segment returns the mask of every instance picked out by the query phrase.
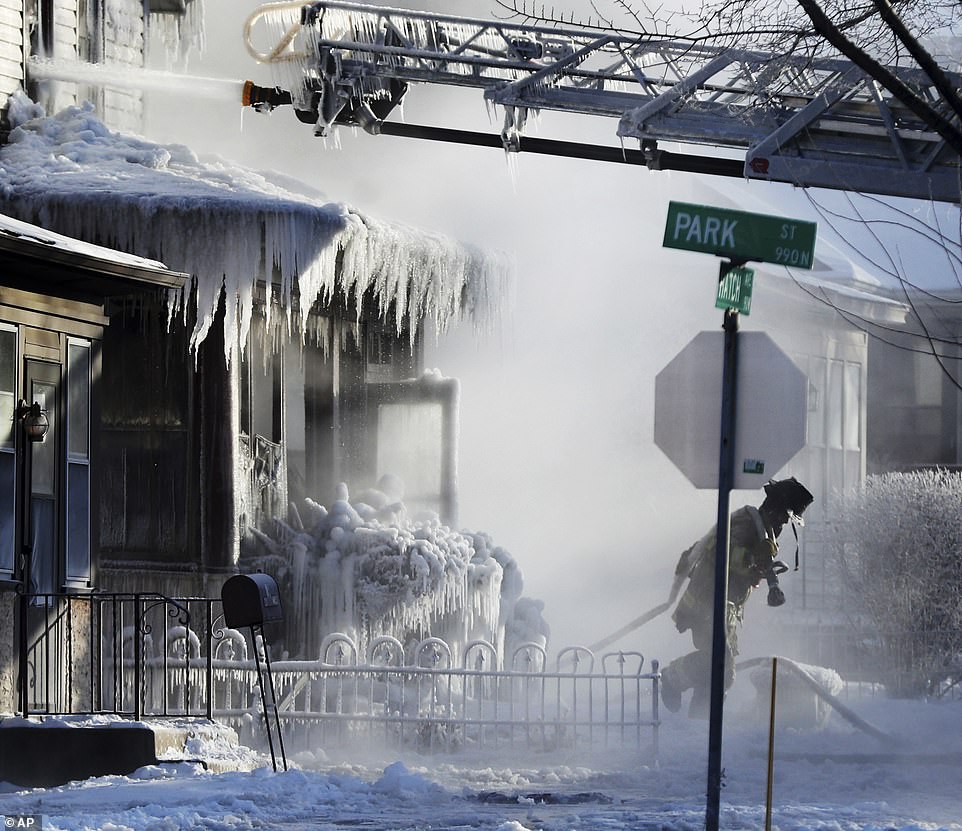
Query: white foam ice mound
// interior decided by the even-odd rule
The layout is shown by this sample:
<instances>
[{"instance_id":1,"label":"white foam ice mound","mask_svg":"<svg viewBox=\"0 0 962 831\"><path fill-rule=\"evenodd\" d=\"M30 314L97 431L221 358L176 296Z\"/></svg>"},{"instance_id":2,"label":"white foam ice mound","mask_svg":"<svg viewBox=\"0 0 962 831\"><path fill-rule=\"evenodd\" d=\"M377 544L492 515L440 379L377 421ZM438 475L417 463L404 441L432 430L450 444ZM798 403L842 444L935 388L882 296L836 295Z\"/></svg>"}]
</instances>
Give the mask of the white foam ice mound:
<instances>
[{"instance_id":1,"label":"white foam ice mound","mask_svg":"<svg viewBox=\"0 0 962 831\"><path fill-rule=\"evenodd\" d=\"M316 649L326 635L346 633L358 647L362 661L371 641L387 634L406 644L426 636L439 637L451 647L456 661L473 639L487 640L502 656L523 641L547 646L548 628L541 616L543 604L523 598L523 574L511 554L484 533L454 530L434 516L410 518L393 480L381 480L377 489L370 489L352 501L343 483L329 507L307 499L293 511L291 523L274 518L265 530L251 529L260 546L244 555L240 566L273 574L294 609L285 615L290 625L288 650L308 650L306 657L317 658Z\"/></svg>"}]
</instances>

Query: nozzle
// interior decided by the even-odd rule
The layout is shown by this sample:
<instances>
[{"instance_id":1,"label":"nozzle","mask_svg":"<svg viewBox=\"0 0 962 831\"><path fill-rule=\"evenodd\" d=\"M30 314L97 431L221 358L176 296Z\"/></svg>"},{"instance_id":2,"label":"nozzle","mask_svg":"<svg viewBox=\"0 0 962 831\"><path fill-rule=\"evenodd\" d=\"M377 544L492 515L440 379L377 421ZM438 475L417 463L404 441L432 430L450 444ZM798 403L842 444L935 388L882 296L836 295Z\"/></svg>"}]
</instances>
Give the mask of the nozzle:
<instances>
[{"instance_id":1,"label":"nozzle","mask_svg":"<svg viewBox=\"0 0 962 831\"><path fill-rule=\"evenodd\" d=\"M292 94L278 87L270 88L261 87L248 80L244 83L242 95L242 105L252 107L261 112L269 112L278 106L287 105L292 105Z\"/></svg>"}]
</instances>

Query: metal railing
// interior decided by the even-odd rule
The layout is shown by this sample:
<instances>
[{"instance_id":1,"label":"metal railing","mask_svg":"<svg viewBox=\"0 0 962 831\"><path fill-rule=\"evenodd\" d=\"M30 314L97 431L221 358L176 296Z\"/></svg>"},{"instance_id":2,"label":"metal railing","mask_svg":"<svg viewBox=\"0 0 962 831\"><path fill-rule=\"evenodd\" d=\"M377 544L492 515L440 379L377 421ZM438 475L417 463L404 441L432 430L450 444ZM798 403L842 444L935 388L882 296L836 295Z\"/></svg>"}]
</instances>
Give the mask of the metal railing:
<instances>
[{"instance_id":1,"label":"metal railing","mask_svg":"<svg viewBox=\"0 0 962 831\"><path fill-rule=\"evenodd\" d=\"M23 715L114 714L140 719L145 716L191 715L212 718L212 666L220 645L218 625L220 600L207 598L170 598L154 593L98 593L89 595L38 594L21 596L20 603L26 603L25 626L21 626L18 641L20 661L19 698ZM202 656L205 671L199 675L193 665ZM189 672L183 657L190 655L192 667Z\"/></svg>"},{"instance_id":2,"label":"metal railing","mask_svg":"<svg viewBox=\"0 0 962 831\"><path fill-rule=\"evenodd\" d=\"M353 641L343 633L326 637L318 661L274 661L273 666L280 718L289 724L291 733L308 731L314 743L340 745L359 742L427 751L521 747L532 750L579 747L604 748L637 748L649 741L655 755L658 749L658 665L655 660L647 672L640 653L611 653L599 659L580 646L563 651L549 670L546 651L537 644L524 644L515 651L509 668L499 670L496 649L486 641L473 641L466 646L458 663L450 645L436 638L427 638L406 651L398 639L384 636L373 641L363 661ZM251 709L242 695L241 706L219 699L214 711L230 718L241 717ZM244 688L253 689L253 662L244 665L249 679ZM238 665L234 665L235 694ZM215 672L229 668L218 663Z\"/></svg>"},{"instance_id":3,"label":"metal railing","mask_svg":"<svg viewBox=\"0 0 962 831\"><path fill-rule=\"evenodd\" d=\"M490 642L477 640L456 649L437 637L406 647L394 637L375 638L363 657L349 636L337 633L325 637L317 660L272 660L274 700L284 733L297 745L386 746L431 752L467 749L648 748L658 756L660 667L637 652L613 652L598 656L582 646L561 650L551 665L544 647L531 643L520 645L504 661ZM219 598L167 598L155 594L96 594L84 596L28 595L31 629L21 641L27 660L25 714L112 713L133 718L193 716L220 720L246 730L258 730L264 711L254 651L267 648L259 636L225 627Z\"/></svg>"}]
</instances>

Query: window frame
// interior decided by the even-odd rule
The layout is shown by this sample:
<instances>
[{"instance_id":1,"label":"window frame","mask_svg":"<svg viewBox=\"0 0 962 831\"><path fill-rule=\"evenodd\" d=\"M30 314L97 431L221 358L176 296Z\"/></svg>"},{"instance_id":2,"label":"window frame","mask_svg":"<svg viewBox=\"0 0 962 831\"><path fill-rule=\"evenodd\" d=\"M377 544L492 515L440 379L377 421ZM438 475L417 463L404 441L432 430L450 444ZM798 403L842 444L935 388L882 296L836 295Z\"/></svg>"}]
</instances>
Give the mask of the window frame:
<instances>
[{"instance_id":1,"label":"window frame","mask_svg":"<svg viewBox=\"0 0 962 831\"><path fill-rule=\"evenodd\" d=\"M92 453L92 400L93 386L92 379L94 355L93 342L87 339L67 336L65 345L64 376L64 390L62 394L64 405L64 483L63 514L64 520L63 547L61 553L62 585L65 591L88 589L91 585L92 567L92 529L91 490L93 486L91 457ZM72 407L73 375L72 352L76 348L86 351L86 370L84 404L86 411L84 415L85 431L85 453L77 453L72 450L76 424ZM71 568L74 561L71 545L75 538L71 524L76 518L72 505L74 483L71 475L78 466L86 470L86 499L83 507L85 550L79 554L85 565L76 573L72 573Z\"/></svg>"}]
</instances>

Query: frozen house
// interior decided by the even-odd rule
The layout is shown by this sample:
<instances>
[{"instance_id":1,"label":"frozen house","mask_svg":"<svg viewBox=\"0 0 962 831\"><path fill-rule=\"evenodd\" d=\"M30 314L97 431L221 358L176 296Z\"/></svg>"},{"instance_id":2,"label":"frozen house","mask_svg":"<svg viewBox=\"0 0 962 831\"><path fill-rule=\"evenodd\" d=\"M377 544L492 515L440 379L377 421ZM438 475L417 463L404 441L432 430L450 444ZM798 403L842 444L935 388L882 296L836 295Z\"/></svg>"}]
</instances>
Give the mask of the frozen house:
<instances>
[{"instance_id":1,"label":"frozen house","mask_svg":"<svg viewBox=\"0 0 962 831\"><path fill-rule=\"evenodd\" d=\"M304 573L277 537L318 527L320 511L341 517L359 535L344 574L372 547L371 525L394 523L393 552L405 554L408 542L425 572L398 576L416 581L423 600L413 618L396 610L406 591L357 608L349 597L329 624L349 632L357 617L416 627L422 635L445 619L458 623L461 637L482 634L497 641L507 622L499 601L520 595L507 553L448 529L457 519L456 453L459 384L423 367L422 339L461 318L481 323L497 312L508 270L505 258L276 185L264 176L223 163L202 163L185 147L156 145L123 131L137 122L140 102L129 92L34 80L28 55L140 65L148 27L162 24L171 38L191 38L193 3L65 3L40 1L0 18L0 36L20 47L0 90L7 139L0 149L2 238L23 263L0 278L0 380L8 425L0 455L9 487L3 490L0 611L13 624L18 588L39 596L2 648L2 710L16 710L16 671L29 676L30 708L41 712L70 709L70 699L96 694L71 679L72 665L82 657L53 642L18 666L18 637L52 630L66 595L155 593L170 597L216 597L225 578L242 567L281 569L285 594ZM28 443L24 426L29 413L40 413L48 426L43 442ZM139 625L118 619L101 637L130 638ZM290 619L305 627L302 610L290 609ZM28 542L34 549L28 564L19 553Z\"/></svg>"},{"instance_id":2,"label":"frozen house","mask_svg":"<svg viewBox=\"0 0 962 831\"><path fill-rule=\"evenodd\" d=\"M199 38L200 0L0 0L0 102L5 140L0 147L0 214L7 218L3 239L22 261L0 277L0 385L9 426L0 454L8 484L0 510L0 612L14 636L0 647L2 710L16 710L15 677L33 671L31 707L50 710L93 690L71 689L69 660L53 649L17 668L17 637L47 627L66 595L157 593L172 597L216 597L224 579L238 570L260 568L277 575L292 606L283 648L315 655L325 633L347 630L362 647L389 632L446 635L462 643L477 637L529 640L540 631L537 610L521 603L520 575L511 557L482 536L450 531L457 521L457 381L424 370L423 339L462 317L479 323L496 314L507 272L502 258L393 221L385 221L224 162L202 162L186 147L137 139L143 104L137 91L52 79L43 61L96 61L109 67L143 66L152 28L176 49ZM818 663L837 663L837 589L824 559L834 493L860 482L869 470L958 463L958 390L924 357L868 335L908 329L911 309L897 287L886 286L843 253L821 252L812 273L765 275L774 300L753 314L746 327L768 331L807 376L807 445L779 475L796 475L814 491L792 610L779 615L788 639L814 631L815 652L797 656ZM57 598L19 621L16 588ZM137 622L117 621L101 640L140 638ZM35 414L48 422L45 441L29 445L24 428ZM21 553L26 542L34 547L28 570ZM25 261L52 263L42 273ZM951 328L948 304L937 311ZM527 631L514 613L530 616ZM723 205L718 191L703 198Z\"/></svg>"},{"instance_id":3,"label":"frozen house","mask_svg":"<svg viewBox=\"0 0 962 831\"><path fill-rule=\"evenodd\" d=\"M94 471L103 334L108 324L107 307L112 297L155 297L184 286L185 275L172 272L160 263L83 243L4 216L0 220L0 259L3 263L3 278L0 282L0 400L3 428L0 438L0 588L0 613L7 636L0 647L0 708L14 710L16 678L14 655L17 607L14 592L29 570L38 589L90 591L95 567L95 510L98 484ZM43 442L31 442L22 426L37 421L26 402L41 405ZM31 541L34 555L29 563L24 546ZM32 481L31 500L24 499L28 478ZM40 623L31 609L30 629Z\"/></svg>"}]
</instances>

